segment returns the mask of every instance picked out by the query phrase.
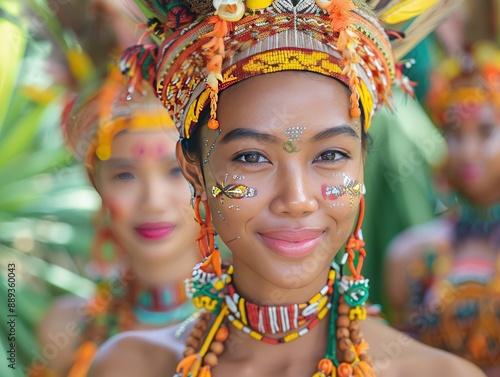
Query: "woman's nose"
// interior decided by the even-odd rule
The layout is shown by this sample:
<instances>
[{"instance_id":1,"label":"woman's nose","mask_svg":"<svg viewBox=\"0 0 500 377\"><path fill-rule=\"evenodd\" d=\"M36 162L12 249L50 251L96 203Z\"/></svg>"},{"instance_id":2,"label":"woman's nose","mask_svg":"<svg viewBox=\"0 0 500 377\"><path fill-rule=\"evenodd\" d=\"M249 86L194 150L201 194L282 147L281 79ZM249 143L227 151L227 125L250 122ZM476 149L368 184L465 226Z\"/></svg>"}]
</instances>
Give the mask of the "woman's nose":
<instances>
[{"instance_id":1,"label":"woman's nose","mask_svg":"<svg viewBox=\"0 0 500 377\"><path fill-rule=\"evenodd\" d=\"M271 211L278 215L283 215L295 217L303 217L315 212L318 208L318 204L314 190L311 186L307 179L304 171L300 169L295 169L288 167L285 172L277 174L276 179L278 183L276 192L271 204Z\"/></svg>"}]
</instances>

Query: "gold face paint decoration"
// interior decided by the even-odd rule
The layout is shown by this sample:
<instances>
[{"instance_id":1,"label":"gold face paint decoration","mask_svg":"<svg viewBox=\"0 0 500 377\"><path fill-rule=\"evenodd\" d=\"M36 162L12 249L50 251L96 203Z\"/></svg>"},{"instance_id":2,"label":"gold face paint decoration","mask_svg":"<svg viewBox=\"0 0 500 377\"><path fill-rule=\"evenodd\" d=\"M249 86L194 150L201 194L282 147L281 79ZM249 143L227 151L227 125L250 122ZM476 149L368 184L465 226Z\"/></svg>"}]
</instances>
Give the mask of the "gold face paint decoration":
<instances>
[{"instance_id":1,"label":"gold face paint decoration","mask_svg":"<svg viewBox=\"0 0 500 377\"><path fill-rule=\"evenodd\" d=\"M334 186L330 186L323 184L321 188L323 197L326 200L336 200L340 197L344 195L350 195L350 205L353 206L353 197L355 196L364 195L366 191L364 185L356 180L352 179L344 173L342 173L343 179L343 184Z\"/></svg>"},{"instance_id":2,"label":"gold face paint decoration","mask_svg":"<svg viewBox=\"0 0 500 377\"><path fill-rule=\"evenodd\" d=\"M297 142L301 139L303 131L307 129L304 127L295 126L293 127L287 128L284 132L287 137L288 140L284 143L283 148L286 152L290 153L294 153L299 151L295 143Z\"/></svg>"},{"instance_id":3,"label":"gold face paint decoration","mask_svg":"<svg viewBox=\"0 0 500 377\"><path fill-rule=\"evenodd\" d=\"M227 184L227 179L228 175L225 176L224 182L218 183L214 186L212 186L212 194L214 198L219 197L223 195L231 199L239 199L253 197L257 195L257 190L241 184Z\"/></svg>"},{"instance_id":4,"label":"gold face paint decoration","mask_svg":"<svg viewBox=\"0 0 500 377\"><path fill-rule=\"evenodd\" d=\"M211 153L221 133L221 131L222 130L218 129L214 138L213 142L212 142L208 151L206 157L203 162L204 164L207 163ZM204 139L207 141L204 141L206 147L208 144L208 139Z\"/></svg>"}]
</instances>

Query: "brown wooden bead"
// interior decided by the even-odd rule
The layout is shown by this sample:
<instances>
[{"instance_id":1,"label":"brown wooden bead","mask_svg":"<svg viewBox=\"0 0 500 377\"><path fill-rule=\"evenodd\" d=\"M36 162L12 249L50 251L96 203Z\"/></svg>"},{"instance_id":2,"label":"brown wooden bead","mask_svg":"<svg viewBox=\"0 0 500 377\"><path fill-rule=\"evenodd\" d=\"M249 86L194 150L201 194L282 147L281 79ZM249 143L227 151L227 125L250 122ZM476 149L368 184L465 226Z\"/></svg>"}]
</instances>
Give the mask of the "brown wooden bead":
<instances>
[{"instance_id":1,"label":"brown wooden bead","mask_svg":"<svg viewBox=\"0 0 500 377\"><path fill-rule=\"evenodd\" d=\"M197 328L195 328L191 331L190 336L191 336L197 339L201 339L201 338L203 335L203 331Z\"/></svg>"},{"instance_id":2,"label":"brown wooden bead","mask_svg":"<svg viewBox=\"0 0 500 377\"><path fill-rule=\"evenodd\" d=\"M356 320L354 320L350 322L349 329L351 332L357 330L359 331L360 330L360 326L358 321Z\"/></svg>"},{"instance_id":3,"label":"brown wooden bead","mask_svg":"<svg viewBox=\"0 0 500 377\"><path fill-rule=\"evenodd\" d=\"M190 336L187 340L186 342L186 346L193 347L195 349L197 349L199 346L199 340L195 338Z\"/></svg>"},{"instance_id":4,"label":"brown wooden bead","mask_svg":"<svg viewBox=\"0 0 500 377\"><path fill-rule=\"evenodd\" d=\"M339 302L340 304L345 303L345 299L344 295L340 295L339 300Z\"/></svg>"},{"instance_id":5,"label":"brown wooden bead","mask_svg":"<svg viewBox=\"0 0 500 377\"><path fill-rule=\"evenodd\" d=\"M337 329L336 334L337 339L348 338L349 338L349 330L345 327L341 327Z\"/></svg>"},{"instance_id":6,"label":"brown wooden bead","mask_svg":"<svg viewBox=\"0 0 500 377\"><path fill-rule=\"evenodd\" d=\"M369 353L364 352L359 355L360 360L364 361L372 365L372 358Z\"/></svg>"},{"instance_id":7,"label":"brown wooden bead","mask_svg":"<svg viewBox=\"0 0 500 377\"><path fill-rule=\"evenodd\" d=\"M197 351L192 347L186 347L186 348L183 353L183 356L186 357L191 355L195 353Z\"/></svg>"},{"instance_id":8,"label":"brown wooden bead","mask_svg":"<svg viewBox=\"0 0 500 377\"><path fill-rule=\"evenodd\" d=\"M339 350L344 351L348 350L349 349L353 346L353 344L349 338L343 338L338 341L338 346Z\"/></svg>"},{"instance_id":9,"label":"brown wooden bead","mask_svg":"<svg viewBox=\"0 0 500 377\"><path fill-rule=\"evenodd\" d=\"M341 315L348 315L350 310L351 309L349 305L345 303L341 304L339 304L338 309L338 314Z\"/></svg>"},{"instance_id":10,"label":"brown wooden bead","mask_svg":"<svg viewBox=\"0 0 500 377\"><path fill-rule=\"evenodd\" d=\"M353 342L353 343L357 344L363 339L362 336L362 335L359 330L355 330L350 332L350 338Z\"/></svg>"},{"instance_id":11,"label":"brown wooden bead","mask_svg":"<svg viewBox=\"0 0 500 377\"><path fill-rule=\"evenodd\" d=\"M344 352L344 361L348 363L351 363L355 361L356 357L357 356L355 351L351 349L349 349Z\"/></svg>"},{"instance_id":12,"label":"brown wooden bead","mask_svg":"<svg viewBox=\"0 0 500 377\"><path fill-rule=\"evenodd\" d=\"M204 363L209 366L211 367L215 367L218 363L218 358L216 354L212 352L208 352L203 359Z\"/></svg>"},{"instance_id":13,"label":"brown wooden bead","mask_svg":"<svg viewBox=\"0 0 500 377\"><path fill-rule=\"evenodd\" d=\"M194 327L197 329L199 329L203 332L207 331L208 325L205 321L201 320L199 320L195 323Z\"/></svg>"},{"instance_id":14,"label":"brown wooden bead","mask_svg":"<svg viewBox=\"0 0 500 377\"><path fill-rule=\"evenodd\" d=\"M214 354L219 355L224 351L224 346L222 342L221 342L216 341L211 344L210 349Z\"/></svg>"},{"instance_id":15,"label":"brown wooden bead","mask_svg":"<svg viewBox=\"0 0 500 377\"><path fill-rule=\"evenodd\" d=\"M344 327L349 328L350 322L349 318L345 315L340 315L337 320L337 326L340 327Z\"/></svg>"}]
</instances>

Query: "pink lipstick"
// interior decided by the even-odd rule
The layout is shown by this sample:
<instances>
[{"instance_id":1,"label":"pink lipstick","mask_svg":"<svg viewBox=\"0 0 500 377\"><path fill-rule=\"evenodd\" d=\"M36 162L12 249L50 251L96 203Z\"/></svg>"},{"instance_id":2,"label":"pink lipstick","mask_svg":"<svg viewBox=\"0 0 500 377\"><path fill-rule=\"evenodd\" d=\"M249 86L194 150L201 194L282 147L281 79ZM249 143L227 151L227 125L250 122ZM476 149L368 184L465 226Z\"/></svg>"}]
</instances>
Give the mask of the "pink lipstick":
<instances>
[{"instance_id":1,"label":"pink lipstick","mask_svg":"<svg viewBox=\"0 0 500 377\"><path fill-rule=\"evenodd\" d=\"M306 256L314 251L318 245L324 232L322 230L312 229L284 229L282 230L268 231L264 233L258 233L263 242L272 250L278 254L287 257L293 257L297 258Z\"/></svg>"},{"instance_id":2,"label":"pink lipstick","mask_svg":"<svg viewBox=\"0 0 500 377\"><path fill-rule=\"evenodd\" d=\"M144 223L136 227L135 226L135 231L142 237L149 240L156 240L161 239L167 236L174 230L175 226L174 224L166 222L156 222L152 223Z\"/></svg>"},{"instance_id":3,"label":"pink lipstick","mask_svg":"<svg viewBox=\"0 0 500 377\"><path fill-rule=\"evenodd\" d=\"M463 167L460 172L462 179L466 181L473 181L479 178L481 174L481 170L478 166L474 165L469 165Z\"/></svg>"}]
</instances>

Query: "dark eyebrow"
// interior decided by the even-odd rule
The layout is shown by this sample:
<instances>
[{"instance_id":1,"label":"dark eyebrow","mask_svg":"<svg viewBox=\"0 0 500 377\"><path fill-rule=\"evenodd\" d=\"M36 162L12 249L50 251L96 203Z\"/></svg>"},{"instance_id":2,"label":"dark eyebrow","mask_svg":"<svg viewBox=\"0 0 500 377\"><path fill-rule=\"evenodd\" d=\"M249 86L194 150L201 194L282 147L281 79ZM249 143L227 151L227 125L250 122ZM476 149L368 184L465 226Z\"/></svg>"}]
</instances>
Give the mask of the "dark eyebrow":
<instances>
[{"instance_id":1,"label":"dark eyebrow","mask_svg":"<svg viewBox=\"0 0 500 377\"><path fill-rule=\"evenodd\" d=\"M237 128L225 134L221 140L221 143L228 143L235 140L242 139L253 139L260 142L277 143L279 142L279 138L271 134L261 133L248 128Z\"/></svg>"},{"instance_id":2,"label":"dark eyebrow","mask_svg":"<svg viewBox=\"0 0 500 377\"><path fill-rule=\"evenodd\" d=\"M116 157L114 158L109 158L108 160L100 161L111 167L133 167L137 165L138 163L138 159L134 159ZM159 159L160 161L169 163L173 162L177 162L175 155L166 155Z\"/></svg>"},{"instance_id":3,"label":"dark eyebrow","mask_svg":"<svg viewBox=\"0 0 500 377\"><path fill-rule=\"evenodd\" d=\"M346 124L345 124L338 126L329 128L320 132L313 137L312 138L313 141L319 141L323 140L340 135L345 134L345 135L353 137L357 139L361 139L360 138L353 128L352 128Z\"/></svg>"}]
</instances>

